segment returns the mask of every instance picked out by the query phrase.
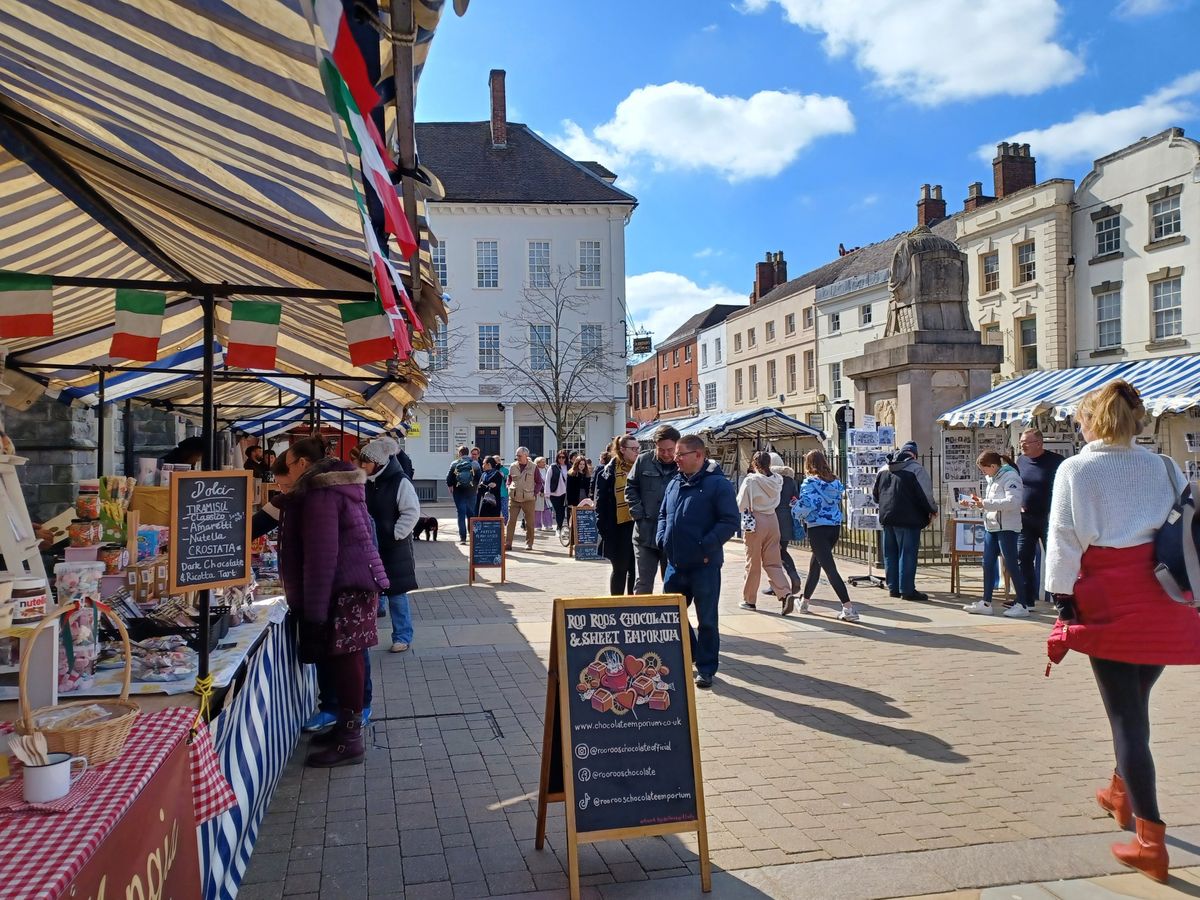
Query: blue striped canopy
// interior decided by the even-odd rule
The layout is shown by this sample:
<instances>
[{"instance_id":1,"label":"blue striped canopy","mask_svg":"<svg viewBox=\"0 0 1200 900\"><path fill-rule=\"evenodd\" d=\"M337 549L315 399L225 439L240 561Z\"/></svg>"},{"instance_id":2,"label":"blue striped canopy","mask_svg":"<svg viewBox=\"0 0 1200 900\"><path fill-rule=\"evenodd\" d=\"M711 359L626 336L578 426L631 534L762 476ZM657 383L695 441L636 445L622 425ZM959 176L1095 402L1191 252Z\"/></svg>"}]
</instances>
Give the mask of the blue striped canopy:
<instances>
[{"instance_id":1,"label":"blue striped canopy","mask_svg":"<svg viewBox=\"0 0 1200 900\"><path fill-rule=\"evenodd\" d=\"M824 440L824 432L773 408L763 407L752 411L725 413L656 421L645 424L631 434L640 441L650 440L655 430L662 425L671 425L684 434L707 434L716 439L760 436L766 439L777 439L787 437L812 437Z\"/></svg>"},{"instance_id":2,"label":"blue striped canopy","mask_svg":"<svg viewBox=\"0 0 1200 900\"><path fill-rule=\"evenodd\" d=\"M1035 415L1049 413L1059 421L1074 414L1083 395L1118 378L1123 378L1139 390L1148 412L1155 416L1170 412L1180 412L1200 404L1200 355L1187 355L1060 370L1037 372L1006 382L989 392L940 415L937 421L950 426L997 426L1028 423Z\"/></svg>"}]
</instances>

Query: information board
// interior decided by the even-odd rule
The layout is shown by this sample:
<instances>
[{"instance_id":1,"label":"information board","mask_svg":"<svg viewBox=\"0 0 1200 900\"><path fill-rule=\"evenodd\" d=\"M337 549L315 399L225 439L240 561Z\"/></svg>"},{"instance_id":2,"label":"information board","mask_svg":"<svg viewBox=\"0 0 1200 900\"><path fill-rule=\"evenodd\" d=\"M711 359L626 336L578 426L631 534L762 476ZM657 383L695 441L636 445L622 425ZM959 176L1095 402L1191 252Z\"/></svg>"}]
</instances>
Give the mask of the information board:
<instances>
[{"instance_id":1,"label":"information board","mask_svg":"<svg viewBox=\"0 0 1200 900\"><path fill-rule=\"evenodd\" d=\"M697 831L703 891L710 890L710 873L686 604L680 595L653 596L556 599L554 605L536 848L544 844L547 802L565 802L571 896L579 897L578 843Z\"/></svg>"},{"instance_id":2,"label":"information board","mask_svg":"<svg viewBox=\"0 0 1200 900\"><path fill-rule=\"evenodd\" d=\"M477 569L499 567L501 571L501 582L505 582L506 572L506 559L504 545L504 520L499 517L477 517L469 519L469 563L468 584L473 584Z\"/></svg>"},{"instance_id":3,"label":"information board","mask_svg":"<svg viewBox=\"0 0 1200 900\"><path fill-rule=\"evenodd\" d=\"M254 495L252 471L221 471L174 472L169 487L169 590L171 594L217 587L243 585L251 581L251 520Z\"/></svg>"},{"instance_id":4,"label":"information board","mask_svg":"<svg viewBox=\"0 0 1200 900\"><path fill-rule=\"evenodd\" d=\"M598 523L597 511L593 508L584 508L572 507L574 542L572 546L573 557L577 560L595 560L600 558Z\"/></svg>"}]
</instances>

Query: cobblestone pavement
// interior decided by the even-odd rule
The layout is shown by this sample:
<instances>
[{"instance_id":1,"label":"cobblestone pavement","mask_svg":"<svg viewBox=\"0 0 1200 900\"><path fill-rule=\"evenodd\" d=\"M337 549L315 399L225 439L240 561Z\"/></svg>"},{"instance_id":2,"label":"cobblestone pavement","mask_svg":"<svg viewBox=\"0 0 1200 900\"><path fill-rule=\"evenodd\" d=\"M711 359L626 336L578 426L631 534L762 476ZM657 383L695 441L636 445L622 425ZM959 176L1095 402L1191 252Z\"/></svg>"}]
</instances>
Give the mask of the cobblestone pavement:
<instances>
[{"instance_id":1,"label":"cobblestone pavement","mask_svg":"<svg viewBox=\"0 0 1200 900\"><path fill-rule=\"evenodd\" d=\"M836 622L837 604L822 583L812 615L781 618L774 598L762 597L759 612L739 611L742 553L731 543L723 577L721 670L714 691L699 693L697 705L716 896L884 897L1098 876L1118 871L1106 848L1118 834L1091 797L1112 769L1111 746L1101 706L1084 659L1073 655L1044 678L1044 641L1051 619L1044 608L1028 621L968 616L958 607L969 598L949 595L947 570L922 570L917 585L933 598L923 605L893 599L874 587L851 588L863 620L854 625ZM240 896L247 898L464 898L545 892L548 897L566 896L565 828L561 805L551 807L547 851L533 850L551 598L607 594L607 563L571 561L553 535L539 535L533 553L519 549L509 557L507 584L498 585L498 570L482 571L483 582L467 588L465 557L452 521L442 520L442 541L416 546L421 590L411 595L417 636L409 653L387 654L386 622L373 658L376 697L366 765L327 771L303 769L303 739L273 799ZM1200 827L1200 797L1200 759L1194 671L1170 669L1156 688L1153 714L1162 810L1175 838L1171 856L1178 867L1200 864ZM699 896L695 837L684 836L581 846L581 872L592 897ZM1200 897L1196 874L1184 872L1169 890ZM843 576L865 571L861 564L842 563Z\"/></svg>"}]
</instances>

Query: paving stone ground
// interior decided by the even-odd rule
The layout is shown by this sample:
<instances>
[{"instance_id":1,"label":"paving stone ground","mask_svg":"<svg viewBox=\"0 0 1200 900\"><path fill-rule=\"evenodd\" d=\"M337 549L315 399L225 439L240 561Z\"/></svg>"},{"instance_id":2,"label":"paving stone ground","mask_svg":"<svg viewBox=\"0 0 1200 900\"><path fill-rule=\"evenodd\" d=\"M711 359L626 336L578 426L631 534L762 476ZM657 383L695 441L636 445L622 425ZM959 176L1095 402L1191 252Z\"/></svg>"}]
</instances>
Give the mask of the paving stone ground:
<instances>
[{"instance_id":1,"label":"paving stone ground","mask_svg":"<svg viewBox=\"0 0 1200 900\"><path fill-rule=\"evenodd\" d=\"M1044 608L1029 621L967 616L959 607L970 598L949 595L946 569L922 570L917 583L933 597L927 604L906 603L872 587L851 588L863 618L857 626L836 622L837 603L823 583L812 615L780 618L775 600L763 596L758 613L740 611L741 548L731 543L723 577L721 670L714 691L698 693L698 716L716 896L889 897L1007 885L1024 890L1002 896L1110 896L1111 885L1082 883L1096 893L1035 893L1029 885L1106 875L1119 870L1105 848L1118 836L1091 796L1113 767L1110 737L1086 660L1072 655L1046 679L1043 642L1052 618ZM551 599L607 594L607 563L572 561L552 535L538 535L536 550L512 553L505 585L491 569L471 588L453 522L443 517L440 542L420 542L416 552L422 589L412 595L416 634L412 651L389 655L385 622L373 660L376 697L366 765L327 771L304 769L305 739L300 742L271 804L240 896L244 898L461 898L518 895L566 896L563 810L551 806L547 850L533 850ZM1194 671L1169 669L1154 694L1154 742L1163 815L1181 844L1170 851L1179 871L1170 896L1200 896L1200 879L1184 867L1200 863L1200 826L1200 755ZM581 846L582 879L594 897L699 896L695 837L684 836ZM865 571L861 564L841 563L844 576Z\"/></svg>"}]
</instances>

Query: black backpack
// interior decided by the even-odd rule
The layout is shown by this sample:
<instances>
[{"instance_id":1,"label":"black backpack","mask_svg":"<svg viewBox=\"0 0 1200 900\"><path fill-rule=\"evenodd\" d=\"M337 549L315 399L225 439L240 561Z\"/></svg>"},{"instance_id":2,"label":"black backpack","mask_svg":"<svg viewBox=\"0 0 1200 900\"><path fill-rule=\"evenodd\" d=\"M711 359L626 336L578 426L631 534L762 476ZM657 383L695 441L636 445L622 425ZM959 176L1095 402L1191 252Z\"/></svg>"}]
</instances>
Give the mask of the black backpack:
<instances>
[{"instance_id":1,"label":"black backpack","mask_svg":"<svg viewBox=\"0 0 1200 900\"><path fill-rule=\"evenodd\" d=\"M1200 587L1200 555L1197 550L1200 539L1200 521L1197 517L1191 483L1187 483L1179 494L1166 519L1157 531L1154 539L1156 564L1155 576L1171 600L1193 607L1200 605L1194 592ZM1162 456L1174 494L1177 490L1173 464L1168 457Z\"/></svg>"},{"instance_id":2,"label":"black backpack","mask_svg":"<svg viewBox=\"0 0 1200 900\"><path fill-rule=\"evenodd\" d=\"M474 481L474 468L471 460L463 458L454 463L452 469L454 473L457 488L467 488L472 486Z\"/></svg>"}]
</instances>

